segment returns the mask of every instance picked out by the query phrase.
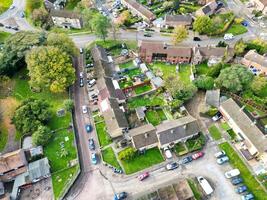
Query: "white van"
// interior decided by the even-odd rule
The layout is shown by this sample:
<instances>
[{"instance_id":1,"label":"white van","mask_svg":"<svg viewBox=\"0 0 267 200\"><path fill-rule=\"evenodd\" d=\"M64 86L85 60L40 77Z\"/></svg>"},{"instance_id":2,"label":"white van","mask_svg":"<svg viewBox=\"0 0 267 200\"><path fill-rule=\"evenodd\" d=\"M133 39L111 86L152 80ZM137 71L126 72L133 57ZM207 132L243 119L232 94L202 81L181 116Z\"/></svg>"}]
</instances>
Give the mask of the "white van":
<instances>
[{"instance_id":1,"label":"white van","mask_svg":"<svg viewBox=\"0 0 267 200\"><path fill-rule=\"evenodd\" d=\"M225 177L229 179L236 176L240 175L240 173L239 169L234 169L229 171L228 170L225 174Z\"/></svg>"},{"instance_id":2,"label":"white van","mask_svg":"<svg viewBox=\"0 0 267 200\"><path fill-rule=\"evenodd\" d=\"M88 83L89 87L91 87L95 85L96 84L96 80L94 79L90 80Z\"/></svg>"},{"instance_id":3,"label":"white van","mask_svg":"<svg viewBox=\"0 0 267 200\"><path fill-rule=\"evenodd\" d=\"M234 35L231 33L227 34L224 35L224 40L227 40L225 41L230 40L234 39Z\"/></svg>"},{"instance_id":4,"label":"white van","mask_svg":"<svg viewBox=\"0 0 267 200\"><path fill-rule=\"evenodd\" d=\"M172 158L172 154L170 150L166 147L164 149L165 155L167 159L171 159Z\"/></svg>"},{"instance_id":5,"label":"white van","mask_svg":"<svg viewBox=\"0 0 267 200\"><path fill-rule=\"evenodd\" d=\"M213 189L209 183L204 177L200 176L198 177L197 178L197 179L199 183L204 191L206 195L208 195L212 194L214 190Z\"/></svg>"}]
</instances>

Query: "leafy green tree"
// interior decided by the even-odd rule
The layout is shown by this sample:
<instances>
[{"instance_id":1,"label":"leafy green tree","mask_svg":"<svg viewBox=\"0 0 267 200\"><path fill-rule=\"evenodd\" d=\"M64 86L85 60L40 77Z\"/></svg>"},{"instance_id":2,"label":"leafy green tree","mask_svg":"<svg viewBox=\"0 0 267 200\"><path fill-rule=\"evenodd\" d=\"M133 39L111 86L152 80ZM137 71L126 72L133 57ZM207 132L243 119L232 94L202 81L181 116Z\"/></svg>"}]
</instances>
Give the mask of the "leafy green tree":
<instances>
[{"instance_id":1,"label":"leafy green tree","mask_svg":"<svg viewBox=\"0 0 267 200\"><path fill-rule=\"evenodd\" d=\"M17 130L23 134L30 133L32 133L37 130L39 126L46 124L50 118L51 114L50 107L48 103L46 101L42 100L38 100L33 98L25 99L22 103L16 110L12 120L15 125Z\"/></svg>"},{"instance_id":2,"label":"leafy green tree","mask_svg":"<svg viewBox=\"0 0 267 200\"><path fill-rule=\"evenodd\" d=\"M252 40L246 43L246 46L247 44L246 50L253 50L255 49L259 54L263 54L267 53L267 42L264 40L260 38L259 38Z\"/></svg>"},{"instance_id":3,"label":"leafy green tree","mask_svg":"<svg viewBox=\"0 0 267 200\"><path fill-rule=\"evenodd\" d=\"M236 66L229 67L221 70L219 77L217 78L215 82L218 87L227 89L228 90L231 92L236 93L240 92L244 90L248 87L251 82L253 78L253 74L246 68L245 67L236 65Z\"/></svg>"},{"instance_id":4,"label":"leafy green tree","mask_svg":"<svg viewBox=\"0 0 267 200\"><path fill-rule=\"evenodd\" d=\"M174 30L172 40L175 45L179 44L181 42L187 38L188 36L188 32L185 26L178 26L174 28Z\"/></svg>"},{"instance_id":5,"label":"leafy green tree","mask_svg":"<svg viewBox=\"0 0 267 200\"><path fill-rule=\"evenodd\" d=\"M136 155L136 151L133 147L129 147L125 149L118 154L119 159L122 160L128 161L132 160L135 156Z\"/></svg>"},{"instance_id":6,"label":"leafy green tree","mask_svg":"<svg viewBox=\"0 0 267 200\"><path fill-rule=\"evenodd\" d=\"M258 96L266 97L267 96L267 92L262 92L265 90L267 91L267 81L266 77L260 76L255 76L251 84L251 89L255 95L256 94ZM264 94L266 95L261 95Z\"/></svg>"},{"instance_id":7,"label":"leafy green tree","mask_svg":"<svg viewBox=\"0 0 267 200\"><path fill-rule=\"evenodd\" d=\"M72 111L74 107L74 103L73 100L69 99L65 100L64 99L63 105L66 110L70 112Z\"/></svg>"},{"instance_id":8,"label":"leafy green tree","mask_svg":"<svg viewBox=\"0 0 267 200\"><path fill-rule=\"evenodd\" d=\"M244 42L243 39L241 39L237 41L234 46L234 51L236 55L242 55L244 52L247 46Z\"/></svg>"},{"instance_id":9,"label":"leafy green tree","mask_svg":"<svg viewBox=\"0 0 267 200\"><path fill-rule=\"evenodd\" d=\"M219 63L211 67L207 74L207 76L214 77L212 78L217 78L219 76L221 69L225 68L225 65L223 63Z\"/></svg>"},{"instance_id":10,"label":"leafy green tree","mask_svg":"<svg viewBox=\"0 0 267 200\"><path fill-rule=\"evenodd\" d=\"M78 55L78 50L75 45L73 41L64 33L49 33L47 37L47 46L53 46L58 48L62 51L67 53L67 54L71 56L75 56Z\"/></svg>"},{"instance_id":11,"label":"leafy green tree","mask_svg":"<svg viewBox=\"0 0 267 200\"><path fill-rule=\"evenodd\" d=\"M180 0L174 0L173 3L173 9L175 10L179 9L180 5Z\"/></svg>"},{"instance_id":12,"label":"leafy green tree","mask_svg":"<svg viewBox=\"0 0 267 200\"><path fill-rule=\"evenodd\" d=\"M25 56L27 51L31 49L32 47L42 45L46 40L46 34L43 32L30 32L20 31L9 37L5 42L2 49L0 59L0 75L12 75L21 68L25 66L25 60L24 62Z\"/></svg>"},{"instance_id":13,"label":"leafy green tree","mask_svg":"<svg viewBox=\"0 0 267 200\"><path fill-rule=\"evenodd\" d=\"M199 76L194 82L194 83L197 87L197 88L205 90L210 90L214 88L214 79L212 77L203 75L201 76Z\"/></svg>"},{"instance_id":14,"label":"leafy green tree","mask_svg":"<svg viewBox=\"0 0 267 200\"><path fill-rule=\"evenodd\" d=\"M32 13L31 17L35 26L39 26L42 27L46 24L49 23L49 14L45 8L37 8L39 9L34 9Z\"/></svg>"},{"instance_id":15,"label":"leafy green tree","mask_svg":"<svg viewBox=\"0 0 267 200\"><path fill-rule=\"evenodd\" d=\"M93 9L86 9L82 10L83 25L84 27L85 28L91 31L92 33L93 31L93 26L92 22L95 15L98 13L97 10Z\"/></svg>"},{"instance_id":16,"label":"leafy green tree","mask_svg":"<svg viewBox=\"0 0 267 200\"><path fill-rule=\"evenodd\" d=\"M193 24L193 30L198 32L200 34L207 34L211 32L212 31L212 27L213 25L212 21L209 16L204 15L206 16L201 16L197 17Z\"/></svg>"},{"instance_id":17,"label":"leafy green tree","mask_svg":"<svg viewBox=\"0 0 267 200\"><path fill-rule=\"evenodd\" d=\"M106 37L107 39L108 34L108 30L111 26L110 20L106 17L102 15L99 13L95 14L92 20L92 27L95 34L99 37L105 41Z\"/></svg>"},{"instance_id":18,"label":"leafy green tree","mask_svg":"<svg viewBox=\"0 0 267 200\"><path fill-rule=\"evenodd\" d=\"M51 137L51 133L50 129L46 126L40 125L37 129L37 130L33 132L32 137L33 144L37 146L41 145L42 146L46 145Z\"/></svg>"},{"instance_id":19,"label":"leafy green tree","mask_svg":"<svg viewBox=\"0 0 267 200\"><path fill-rule=\"evenodd\" d=\"M75 80L75 69L73 68L71 60L67 53L63 52L57 47L47 46L40 47L34 48L27 54L26 60L28 71L29 69L30 82L29 82L32 88L40 89L44 89L48 88L52 92L57 93L65 91L67 87L73 84Z\"/></svg>"}]
</instances>

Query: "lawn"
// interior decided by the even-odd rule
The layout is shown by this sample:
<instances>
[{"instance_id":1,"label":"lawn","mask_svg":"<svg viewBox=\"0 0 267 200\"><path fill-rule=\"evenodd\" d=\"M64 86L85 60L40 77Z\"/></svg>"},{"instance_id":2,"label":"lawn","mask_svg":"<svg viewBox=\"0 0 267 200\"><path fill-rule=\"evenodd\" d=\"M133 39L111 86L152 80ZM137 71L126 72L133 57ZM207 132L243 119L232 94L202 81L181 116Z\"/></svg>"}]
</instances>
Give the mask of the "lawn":
<instances>
[{"instance_id":1,"label":"lawn","mask_svg":"<svg viewBox=\"0 0 267 200\"><path fill-rule=\"evenodd\" d=\"M69 10L73 10L81 0L68 0L66 5L65 9Z\"/></svg>"},{"instance_id":2,"label":"lawn","mask_svg":"<svg viewBox=\"0 0 267 200\"><path fill-rule=\"evenodd\" d=\"M246 33L247 31L246 27L241 24L233 24L227 31L226 33L232 33L234 35L238 35Z\"/></svg>"},{"instance_id":3,"label":"lawn","mask_svg":"<svg viewBox=\"0 0 267 200\"><path fill-rule=\"evenodd\" d=\"M159 124L163 121L167 119L167 118L164 113L163 110L159 109L161 110L147 110L145 114L146 114L146 118L148 121L150 123L155 126Z\"/></svg>"},{"instance_id":4,"label":"lawn","mask_svg":"<svg viewBox=\"0 0 267 200\"><path fill-rule=\"evenodd\" d=\"M123 80L125 81L120 81L119 84L120 88L122 89L133 86L133 82L130 80Z\"/></svg>"},{"instance_id":5,"label":"lawn","mask_svg":"<svg viewBox=\"0 0 267 200\"><path fill-rule=\"evenodd\" d=\"M225 130L226 131L230 130L231 128L228 124L227 122L224 122L220 124L221 128Z\"/></svg>"},{"instance_id":6,"label":"lawn","mask_svg":"<svg viewBox=\"0 0 267 200\"><path fill-rule=\"evenodd\" d=\"M148 96L150 97L146 97L140 98L141 97L132 98L129 100L128 100L127 104L130 109L134 109L141 106L153 107L154 106L161 106L165 105L165 104L164 100L162 96Z\"/></svg>"},{"instance_id":7,"label":"lawn","mask_svg":"<svg viewBox=\"0 0 267 200\"><path fill-rule=\"evenodd\" d=\"M122 69L129 68L134 66L132 59L131 61L129 61L125 63L119 64L119 68Z\"/></svg>"},{"instance_id":8,"label":"lawn","mask_svg":"<svg viewBox=\"0 0 267 200\"><path fill-rule=\"evenodd\" d=\"M227 132L232 140L234 140L236 137L236 133L232 130L234 129L230 129L228 130L227 131Z\"/></svg>"},{"instance_id":9,"label":"lawn","mask_svg":"<svg viewBox=\"0 0 267 200\"><path fill-rule=\"evenodd\" d=\"M198 75L207 75L210 70L210 67L208 67L207 62L204 62L195 66L196 72Z\"/></svg>"},{"instance_id":10,"label":"lawn","mask_svg":"<svg viewBox=\"0 0 267 200\"><path fill-rule=\"evenodd\" d=\"M177 155L180 156L184 155L189 152L187 150L184 143L180 142L174 145L176 146L174 148Z\"/></svg>"},{"instance_id":11,"label":"lawn","mask_svg":"<svg viewBox=\"0 0 267 200\"><path fill-rule=\"evenodd\" d=\"M255 196L255 200L267 200L267 194L260 185L244 163L240 158L238 155L228 142L226 142L221 144L220 143L219 147L226 152L227 155L230 159L230 163L234 168L238 168L239 169L241 173L241 177L244 179L244 183L248 188L254 195Z\"/></svg>"},{"instance_id":12,"label":"lawn","mask_svg":"<svg viewBox=\"0 0 267 200\"><path fill-rule=\"evenodd\" d=\"M101 151L103 159L103 161L109 164L118 169L122 168L121 167L118 162L114 152L112 148L113 147L109 147Z\"/></svg>"},{"instance_id":13,"label":"lawn","mask_svg":"<svg viewBox=\"0 0 267 200\"><path fill-rule=\"evenodd\" d=\"M208 129L210 134L214 140L218 140L222 138L221 134L217 127L214 125L213 125L208 128L210 129Z\"/></svg>"},{"instance_id":14,"label":"lawn","mask_svg":"<svg viewBox=\"0 0 267 200\"><path fill-rule=\"evenodd\" d=\"M151 90L152 88L153 87L149 84L147 85L145 85L137 87L134 89L136 95L144 93Z\"/></svg>"},{"instance_id":15,"label":"lawn","mask_svg":"<svg viewBox=\"0 0 267 200\"><path fill-rule=\"evenodd\" d=\"M7 32L1 31L0 32L0 43L3 43L11 34Z\"/></svg>"},{"instance_id":16,"label":"lawn","mask_svg":"<svg viewBox=\"0 0 267 200\"><path fill-rule=\"evenodd\" d=\"M200 132L200 134L192 138L187 140L185 143L187 148L190 152L194 151L201 150L205 144L205 137L202 132L201 134Z\"/></svg>"},{"instance_id":17,"label":"lawn","mask_svg":"<svg viewBox=\"0 0 267 200\"><path fill-rule=\"evenodd\" d=\"M202 193L199 191L198 186L195 181L191 179L187 179L189 185L193 193L196 200L201 200L202 198Z\"/></svg>"},{"instance_id":18,"label":"lawn","mask_svg":"<svg viewBox=\"0 0 267 200\"><path fill-rule=\"evenodd\" d=\"M8 8L9 10L9 8L13 2L13 0L1 0L0 5L0 14L1 14L7 10Z\"/></svg>"},{"instance_id":19,"label":"lawn","mask_svg":"<svg viewBox=\"0 0 267 200\"><path fill-rule=\"evenodd\" d=\"M106 130L106 127L104 122L102 122L95 124L95 125L98 137L99 142L101 147L103 147L107 145L112 143L112 141Z\"/></svg>"},{"instance_id":20,"label":"lawn","mask_svg":"<svg viewBox=\"0 0 267 200\"><path fill-rule=\"evenodd\" d=\"M142 170L152 166L156 164L158 164L164 161L164 160L158 148L151 148L153 149L146 150L145 154L141 155L137 155L133 160L129 161L121 161L126 174L131 174Z\"/></svg>"},{"instance_id":21,"label":"lawn","mask_svg":"<svg viewBox=\"0 0 267 200\"><path fill-rule=\"evenodd\" d=\"M135 68L137 69L133 69L125 71L123 74L129 76L129 78L131 78L138 75L142 73L141 69L139 68Z\"/></svg>"}]
</instances>

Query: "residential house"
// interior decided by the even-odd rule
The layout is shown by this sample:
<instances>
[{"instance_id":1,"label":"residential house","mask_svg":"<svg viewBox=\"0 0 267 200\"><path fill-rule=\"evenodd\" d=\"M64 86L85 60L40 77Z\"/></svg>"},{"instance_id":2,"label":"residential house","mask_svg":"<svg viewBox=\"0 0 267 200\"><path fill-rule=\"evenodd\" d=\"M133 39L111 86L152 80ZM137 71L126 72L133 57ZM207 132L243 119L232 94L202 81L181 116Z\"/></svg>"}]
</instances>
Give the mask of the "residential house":
<instances>
[{"instance_id":1,"label":"residential house","mask_svg":"<svg viewBox=\"0 0 267 200\"><path fill-rule=\"evenodd\" d=\"M203 6L209 3L209 2L213 2L215 0L198 0L197 2L198 4Z\"/></svg>"},{"instance_id":2,"label":"residential house","mask_svg":"<svg viewBox=\"0 0 267 200\"><path fill-rule=\"evenodd\" d=\"M216 0L212 1L208 3L202 7L197 10L195 14L197 15L195 16L203 16L207 15L207 16L211 15L215 13L218 6L216 1L214 1Z\"/></svg>"},{"instance_id":3,"label":"residential house","mask_svg":"<svg viewBox=\"0 0 267 200\"><path fill-rule=\"evenodd\" d=\"M146 62L150 63L155 60L158 60L167 62L175 64L180 63L189 63L191 59L192 53L192 52L191 48L185 47L167 45L166 43L149 41L141 41L139 44L139 55L142 60Z\"/></svg>"},{"instance_id":4,"label":"residential house","mask_svg":"<svg viewBox=\"0 0 267 200\"><path fill-rule=\"evenodd\" d=\"M211 106L214 107L219 108L220 104L220 89L216 89L214 90L207 90L206 93L205 98L205 102L207 106Z\"/></svg>"},{"instance_id":5,"label":"residential house","mask_svg":"<svg viewBox=\"0 0 267 200\"><path fill-rule=\"evenodd\" d=\"M156 132L158 137L159 145L160 148L164 148L170 146L171 146L179 142L183 142L192 137L200 132L200 128L199 127L196 119L189 115L184 117L177 119L164 122L156 126Z\"/></svg>"},{"instance_id":6,"label":"residential house","mask_svg":"<svg viewBox=\"0 0 267 200\"><path fill-rule=\"evenodd\" d=\"M122 5L130 10L130 12L134 15L136 15L140 17L145 21L148 23L149 23L155 19L156 19L156 15L153 14L149 9L138 2L134 0L121 0Z\"/></svg>"},{"instance_id":7,"label":"residential house","mask_svg":"<svg viewBox=\"0 0 267 200\"><path fill-rule=\"evenodd\" d=\"M266 76L267 76L267 56L263 56L257 53L256 50L250 50L244 57L241 61L242 64L246 66L250 69L251 69L254 74L262 74Z\"/></svg>"},{"instance_id":8,"label":"residential house","mask_svg":"<svg viewBox=\"0 0 267 200\"><path fill-rule=\"evenodd\" d=\"M134 147L135 148L139 150L148 149L158 146L158 139L156 133L156 128L151 124L148 124L129 130L129 135L131 138L132 143Z\"/></svg>"},{"instance_id":9,"label":"residential house","mask_svg":"<svg viewBox=\"0 0 267 200\"><path fill-rule=\"evenodd\" d=\"M214 64L221 62L223 60L224 62L228 62L233 58L234 54L234 49L227 46L228 47L214 47L209 46L205 47L193 47L193 52L192 63L195 64L199 64L206 60L212 61L210 60L217 61L215 62L210 62Z\"/></svg>"},{"instance_id":10,"label":"residential house","mask_svg":"<svg viewBox=\"0 0 267 200\"><path fill-rule=\"evenodd\" d=\"M166 28L170 27L174 27L182 25L183 26L187 27L191 27L193 20L192 16L188 15L165 15L164 21L164 25Z\"/></svg>"},{"instance_id":11,"label":"residential house","mask_svg":"<svg viewBox=\"0 0 267 200\"><path fill-rule=\"evenodd\" d=\"M45 6L48 10L55 9L59 10L64 8L66 4L67 0L45 0L44 2Z\"/></svg>"},{"instance_id":12,"label":"residential house","mask_svg":"<svg viewBox=\"0 0 267 200\"><path fill-rule=\"evenodd\" d=\"M82 20L80 15L74 12L70 11L62 10L57 10L53 9L50 11L50 15L55 26L60 26L58 27L66 28L71 29L69 28L81 29L82 27Z\"/></svg>"},{"instance_id":13,"label":"residential house","mask_svg":"<svg viewBox=\"0 0 267 200\"><path fill-rule=\"evenodd\" d=\"M8 153L4 154L0 156L0 181L7 182L14 180L16 176L23 173L27 170L27 166L28 162L27 161L23 150L21 149Z\"/></svg>"},{"instance_id":14,"label":"residential house","mask_svg":"<svg viewBox=\"0 0 267 200\"><path fill-rule=\"evenodd\" d=\"M256 125L247 115L241 107L231 98L221 103L220 107L220 111L226 121L233 130L237 135L237 136L242 142L241 152L248 161L252 158L256 158L261 161L261 162L266 171L267 169L267 137L260 130Z\"/></svg>"},{"instance_id":15,"label":"residential house","mask_svg":"<svg viewBox=\"0 0 267 200\"><path fill-rule=\"evenodd\" d=\"M266 15L267 15L267 0L251 0L249 1L253 4L251 5L254 5L255 10L262 11L263 14Z\"/></svg>"}]
</instances>

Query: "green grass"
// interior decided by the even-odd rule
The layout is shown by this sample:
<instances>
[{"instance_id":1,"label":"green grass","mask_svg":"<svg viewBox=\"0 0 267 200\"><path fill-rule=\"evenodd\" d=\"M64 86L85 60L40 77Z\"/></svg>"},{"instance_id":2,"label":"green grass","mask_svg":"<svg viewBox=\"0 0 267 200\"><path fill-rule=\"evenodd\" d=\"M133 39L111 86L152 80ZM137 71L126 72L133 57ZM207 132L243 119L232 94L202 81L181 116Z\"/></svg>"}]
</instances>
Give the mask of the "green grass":
<instances>
[{"instance_id":1,"label":"green grass","mask_svg":"<svg viewBox=\"0 0 267 200\"><path fill-rule=\"evenodd\" d=\"M0 3L0 14L1 14L7 10L7 8L8 10L11 5L13 1L14 0L1 0Z\"/></svg>"},{"instance_id":2,"label":"green grass","mask_svg":"<svg viewBox=\"0 0 267 200\"><path fill-rule=\"evenodd\" d=\"M73 10L81 0L68 0L65 8L67 10Z\"/></svg>"},{"instance_id":3,"label":"green grass","mask_svg":"<svg viewBox=\"0 0 267 200\"><path fill-rule=\"evenodd\" d=\"M61 196L63 191L67 184L69 184L72 179L72 178L78 171L78 165L77 165L70 168L64 170L60 172L52 174L52 179L53 189L54 195L56 200Z\"/></svg>"},{"instance_id":4,"label":"green grass","mask_svg":"<svg viewBox=\"0 0 267 200\"><path fill-rule=\"evenodd\" d=\"M95 123L104 121L104 120L103 116L99 115L97 115L93 117L94 119L94 121Z\"/></svg>"},{"instance_id":5,"label":"green grass","mask_svg":"<svg viewBox=\"0 0 267 200\"><path fill-rule=\"evenodd\" d=\"M155 126L159 124L163 121L167 119L167 118L164 113L163 110L147 110L146 113L146 118L149 122L150 123Z\"/></svg>"},{"instance_id":6,"label":"green grass","mask_svg":"<svg viewBox=\"0 0 267 200\"><path fill-rule=\"evenodd\" d=\"M232 130L234 129L230 129L228 130L227 131L227 132L232 140L234 140L236 137L236 133Z\"/></svg>"},{"instance_id":7,"label":"green grass","mask_svg":"<svg viewBox=\"0 0 267 200\"><path fill-rule=\"evenodd\" d=\"M180 142L174 145L176 146L174 148L177 155L180 156L184 155L189 152L187 150L184 143Z\"/></svg>"},{"instance_id":8,"label":"green grass","mask_svg":"<svg viewBox=\"0 0 267 200\"><path fill-rule=\"evenodd\" d=\"M112 143L112 141L106 130L106 127L104 122L102 122L95 124L95 125L98 137L99 142L101 147L103 147L107 145Z\"/></svg>"},{"instance_id":9,"label":"green grass","mask_svg":"<svg viewBox=\"0 0 267 200\"><path fill-rule=\"evenodd\" d=\"M164 160L158 148L153 148L146 151L144 155L137 155L133 160L129 161L121 161L126 174L131 174L142 170L152 166L156 164L158 164L164 161Z\"/></svg>"},{"instance_id":10,"label":"green grass","mask_svg":"<svg viewBox=\"0 0 267 200\"><path fill-rule=\"evenodd\" d=\"M119 84L120 88L122 89L133 86L133 84L132 80L127 80L123 81L120 81Z\"/></svg>"},{"instance_id":11,"label":"green grass","mask_svg":"<svg viewBox=\"0 0 267 200\"><path fill-rule=\"evenodd\" d=\"M134 90L136 95L144 93L151 90L152 88L152 87L149 83L148 85L144 85L139 87L136 87Z\"/></svg>"},{"instance_id":12,"label":"green grass","mask_svg":"<svg viewBox=\"0 0 267 200\"><path fill-rule=\"evenodd\" d=\"M254 195L255 196L255 200L267 200L267 194L260 185L244 163L240 158L238 155L228 142L226 142L221 144L220 143L219 147L226 152L227 155L230 159L230 163L234 168L238 168L239 169L241 173L241 177L244 179L244 183L248 188Z\"/></svg>"},{"instance_id":13,"label":"green grass","mask_svg":"<svg viewBox=\"0 0 267 200\"><path fill-rule=\"evenodd\" d=\"M221 128L225 130L226 131L230 130L231 128L228 124L227 122L224 122L220 124Z\"/></svg>"},{"instance_id":14,"label":"green grass","mask_svg":"<svg viewBox=\"0 0 267 200\"><path fill-rule=\"evenodd\" d=\"M146 97L140 98L141 97L131 98L127 103L127 104L130 109L134 109L141 106L146 106L150 107L157 106L161 106L165 105L165 103L163 97L159 96L148 96L150 97Z\"/></svg>"},{"instance_id":15,"label":"green grass","mask_svg":"<svg viewBox=\"0 0 267 200\"><path fill-rule=\"evenodd\" d=\"M142 73L140 68L135 68L137 69L132 69L125 72L122 74L129 76L131 78Z\"/></svg>"},{"instance_id":16,"label":"green grass","mask_svg":"<svg viewBox=\"0 0 267 200\"><path fill-rule=\"evenodd\" d=\"M185 143L185 144L187 148L190 152L196 151L202 149L205 143L205 135L204 137L203 133L200 133L199 135L187 140Z\"/></svg>"},{"instance_id":17,"label":"green grass","mask_svg":"<svg viewBox=\"0 0 267 200\"><path fill-rule=\"evenodd\" d=\"M246 27L241 24L233 24L227 31L226 33L232 33L234 35L238 35L246 33L247 31Z\"/></svg>"},{"instance_id":18,"label":"green grass","mask_svg":"<svg viewBox=\"0 0 267 200\"><path fill-rule=\"evenodd\" d=\"M221 134L217 127L214 125L213 125L208 128L210 129L208 129L210 134L214 140L218 140L222 138Z\"/></svg>"},{"instance_id":19,"label":"green grass","mask_svg":"<svg viewBox=\"0 0 267 200\"><path fill-rule=\"evenodd\" d=\"M119 68L122 69L129 68L134 66L132 59L131 61L129 61L125 63L119 64Z\"/></svg>"},{"instance_id":20,"label":"green grass","mask_svg":"<svg viewBox=\"0 0 267 200\"><path fill-rule=\"evenodd\" d=\"M102 152L103 161L109 164L118 169L122 168L121 167L118 162L114 152L112 148L113 147L109 147L105 149Z\"/></svg>"},{"instance_id":21,"label":"green grass","mask_svg":"<svg viewBox=\"0 0 267 200\"><path fill-rule=\"evenodd\" d=\"M207 62L206 62L199 64L195 66L196 72L198 75L204 75L208 74L209 70L210 72L210 67L208 67Z\"/></svg>"},{"instance_id":22,"label":"green grass","mask_svg":"<svg viewBox=\"0 0 267 200\"><path fill-rule=\"evenodd\" d=\"M6 127L2 124L0 124L0 151L1 153L4 149L7 143L8 139L8 131Z\"/></svg>"},{"instance_id":23,"label":"green grass","mask_svg":"<svg viewBox=\"0 0 267 200\"><path fill-rule=\"evenodd\" d=\"M2 31L0 31L0 43L2 43L12 34L7 32Z\"/></svg>"},{"instance_id":24,"label":"green grass","mask_svg":"<svg viewBox=\"0 0 267 200\"><path fill-rule=\"evenodd\" d=\"M189 185L193 193L196 200L201 200L202 199L202 195L198 188L198 187L195 181L191 179L187 179Z\"/></svg>"}]
</instances>

